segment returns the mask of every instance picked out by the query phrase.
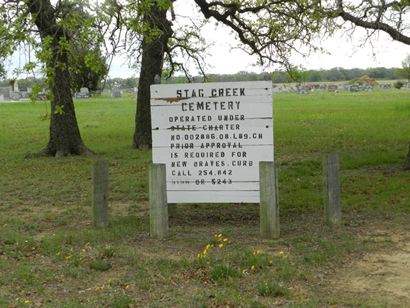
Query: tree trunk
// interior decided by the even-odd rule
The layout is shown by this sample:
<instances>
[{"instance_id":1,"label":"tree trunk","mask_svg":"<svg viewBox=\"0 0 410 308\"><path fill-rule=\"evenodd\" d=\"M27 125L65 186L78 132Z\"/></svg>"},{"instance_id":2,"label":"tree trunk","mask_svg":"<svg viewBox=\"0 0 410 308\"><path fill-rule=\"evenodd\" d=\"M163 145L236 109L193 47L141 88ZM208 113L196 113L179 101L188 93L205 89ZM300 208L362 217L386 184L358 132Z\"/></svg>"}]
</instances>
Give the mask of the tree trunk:
<instances>
[{"instance_id":1,"label":"tree trunk","mask_svg":"<svg viewBox=\"0 0 410 308\"><path fill-rule=\"evenodd\" d=\"M410 170L410 145L409 143L409 148L405 161L404 166L404 170Z\"/></svg>"},{"instance_id":2,"label":"tree trunk","mask_svg":"<svg viewBox=\"0 0 410 308\"><path fill-rule=\"evenodd\" d=\"M71 91L69 73L67 69L58 67L54 69L54 75L51 86L52 95L51 104L50 138L47 146L42 152L42 154L49 156L86 155L93 154L84 144L81 137L76 117Z\"/></svg>"},{"instance_id":3,"label":"tree trunk","mask_svg":"<svg viewBox=\"0 0 410 308\"><path fill-rule=\"evenodd\" d=\"M70 79L68 68L68 57L67 50L59 43L63 39L69 42L69 38L65 34L62 28L57 24L56 17L56 12L49 0L30 0L26 3L38 29L43 44L46 45L45 40L52 39L49 47L51 53L49 58L45 60L52 95L51 104L50 138L46 148L35 156L64 156L73 154L76 155L88 155L92 153L83 143L78 126L71 92Z\"/></svg>"},{"instance_id":4,"label":"tree trunk","mask_svg":"<svg viewBox=\"0 0 410 308\"><path fill-rule=\"evenodd\" d=\"M152 147L152 142L150 102L150 87L153 83L156 75L161 76L164 56L167 46L168 40L172 34L172 23L166 19L166 11L153 7L145 17L151 28L155 29L156 28L161 30L162 34L160 37L153 40L145 36L142 45L142 56L141 69L138 88L137 105L135 120L135 130L133 138L133 147L139 149L146 149Z\"/></svg>"}]
</instances>

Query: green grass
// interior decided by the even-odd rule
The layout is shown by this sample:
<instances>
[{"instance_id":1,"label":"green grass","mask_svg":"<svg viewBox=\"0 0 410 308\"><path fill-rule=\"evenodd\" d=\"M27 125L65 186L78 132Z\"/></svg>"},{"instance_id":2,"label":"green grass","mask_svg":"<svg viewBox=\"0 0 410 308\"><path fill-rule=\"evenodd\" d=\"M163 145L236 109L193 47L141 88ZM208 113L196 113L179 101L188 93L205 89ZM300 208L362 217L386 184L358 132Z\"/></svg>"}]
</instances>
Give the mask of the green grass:
<instances>
[{"instance_id":1,"label":"green grass","mask_svg":"<svg viewBox=\"0 0 410 308\"><path fill-rule=\"evenodd\" d=\"M84 142L98 154L92 157L24 159L24 153L40 151L48 141L48 120L42 120L48 109L48 103L0 104L0 295L0 306L26 305L23 300L29 300L30 304L47 307L83 307L172 306L201 307L221 305L259 307L283 304L298 307L352 304L359 305L374 304L361 297L349 301L318 285L317 273L339 265L368 251L392 245L387 242L375 242L363 237L363 230L369 226L403 229L410 210L409 193L410 174L399 169L406 154L410 137L410 95L407 91L393 91L359 93L325 93L308 95L282 94L274 97L275 127L275 154L279 169L279 177L282 237L278 241L259 239L258 208L254 205L180 205L170 213L171 237L163 242L152 239L148 236L149 228L147 171L151 155L151 151L135 151L130 147L134 126L135 100L131 97L113 99L105 97L76 101L76 111ZM341 159L343 226L339 228L328 227L322 220L322 156L329 152L339 152ZM93 229L91 206L91 168L93 161L103 158L109 161L109 185L110 223L106 229ZM222 248L214 234L220 233L230 240ZM215 246L208 249L206 257L199 258L207 244Z\"/></svg>"}]
</instances>

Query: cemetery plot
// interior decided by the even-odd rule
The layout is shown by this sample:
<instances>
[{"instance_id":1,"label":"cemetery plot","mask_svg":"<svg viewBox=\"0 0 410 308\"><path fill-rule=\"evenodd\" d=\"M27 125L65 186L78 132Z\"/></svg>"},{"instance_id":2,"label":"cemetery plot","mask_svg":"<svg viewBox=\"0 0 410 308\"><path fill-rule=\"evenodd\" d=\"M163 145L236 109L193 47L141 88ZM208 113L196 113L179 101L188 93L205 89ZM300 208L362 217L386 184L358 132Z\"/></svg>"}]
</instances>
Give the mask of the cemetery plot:
<instances>
[{"instance_id":1,"label":"cemetery plot","mask_svg":"<svg viewBox=\"0 0 410 308\"><path fill-rule=\"evenodd\" d=\"M199 202L259 202L259 161L273 161L272 85L270 81L257 82L157 85L151 87L152 134L153 140L153 162L166 164L167 196L169 203Z\"/></svg>"}]
</instances>

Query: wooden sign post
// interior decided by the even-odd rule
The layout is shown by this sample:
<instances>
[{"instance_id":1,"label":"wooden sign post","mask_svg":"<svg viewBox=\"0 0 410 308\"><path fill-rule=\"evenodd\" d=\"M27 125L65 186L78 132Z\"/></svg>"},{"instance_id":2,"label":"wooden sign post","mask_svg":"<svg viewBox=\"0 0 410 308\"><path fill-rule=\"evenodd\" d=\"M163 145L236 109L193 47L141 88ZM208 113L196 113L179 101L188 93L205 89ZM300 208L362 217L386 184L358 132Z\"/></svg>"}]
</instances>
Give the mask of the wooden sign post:
<instances>
[{"instance_id":1,"label":"wooden sign post","mask_svg":"<svg viewBox=\"0 0 410 308\"><path fill-rule=\"evenodd\" d=\"M165 238L168 234L168 208L166 192L166 168L164 164L151 164L149 172L149 194L150 216L150 235L161 239Z\"/></svg>"},{"instance_id":2,"label":"wooden sign post","mask_svg":"<svg viewBox=\"0 0 410 308\"><path fill-rule=\"evenodd\" d=\"M153 163L166 165L166 195L168 203L261 203L260 193L259 162L274 162L273 142L272 85L270 81L252 82L200 83L189 84L151 85L151 101L153 156ZM276 186L274 182L266 185Z\"/></svg>"},{"instance_id":3,"label":"wooden sign post","mask_svg":"<svg viewBox=\"0 0 410 308\"><path fill-rule=\"evenodd\" d=\"M280 232L279 213L278 190L278 179L276 170L275 166L273 162L260 162L260 232L263 237L268 238L279 238Z\"/></svg>"},{"instance_id":4,"label":"wooden sign post","mask_svg":"<svg viewBox=\"0 0 410 308\"><path fill-rule=\"evenodd\" d=\"M336 154L332 154L324 157L323 168L324 199L325 203L324 208L325 216L325 220L329 223L333 225L339 225L341 222L340 190L339 163L339 156Z\"/></svg>"}]
</instances>

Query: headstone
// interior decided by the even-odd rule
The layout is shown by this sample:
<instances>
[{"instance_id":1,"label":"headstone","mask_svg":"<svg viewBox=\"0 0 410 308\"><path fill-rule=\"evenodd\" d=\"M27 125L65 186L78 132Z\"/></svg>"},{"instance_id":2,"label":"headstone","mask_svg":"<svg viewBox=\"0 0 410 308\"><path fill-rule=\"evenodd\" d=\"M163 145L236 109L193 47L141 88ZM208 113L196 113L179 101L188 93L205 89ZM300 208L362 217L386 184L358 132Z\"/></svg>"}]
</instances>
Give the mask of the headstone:
<instances>
[{"instance_id":1,"label":"headstone","mask_svg":"<svg viewBox=\"0 0 410 308\"><path fill-rule=\"evenodd\" d=\"M88 88L84 87L82 87L79 92L75 93L75 97L78 99L89 98L90 96L90 92Z\"/></svg>"},{"instance_id":2,"label":"headstone","mask_svg":"<svg viewBox=\"0 0 410 308\"><path fill-rule=\"evenodd\" d=\"M21 97L22 99L22 97L21 93L17 92L11 92L10 95L11 100L13 100L18 101Z\"/></svg>"},{"instance_id":3,"label":"headstone","mask_svg":"<svg viewBox=\"0 0 410 308\"><path fill-rule=\"evenodd\" d=\"M88 94L89 96L90 92L89 89L86 87L82 87L84 88L80 88L80 93L84 94Z\"/></svg>"},{"instance_id":4,"label":"headstone","mask_svg":"<svg viewBox=\"0 0 410 308\"><path fill-rule=\"evenodd\" d=\"M338 89L337 85L331 84L327 86L327 88L329 92L333 92L337 90Z\"/></svg>"},{"instance_id":5,"label":"headstone","mask_svg":"<svg viewBox=\"0 0 410 308\"><path fill-rule=\"evenodd\" d=\"M0 87L0 93L3 97L4 102L5 101L9 100L10 96L10 94L9 87Z\"/></svg>"},{"instance_id":6,"label":"headstone","mask_svg":"<svg viewBox=\"0 0 410 308\"><path fill-rule=\"evenodd\" d=\"M112 92L112 97L115 98L120 98L121 96L121 90L117 89L113 89Z\"/></svg>"}]
</instances>

